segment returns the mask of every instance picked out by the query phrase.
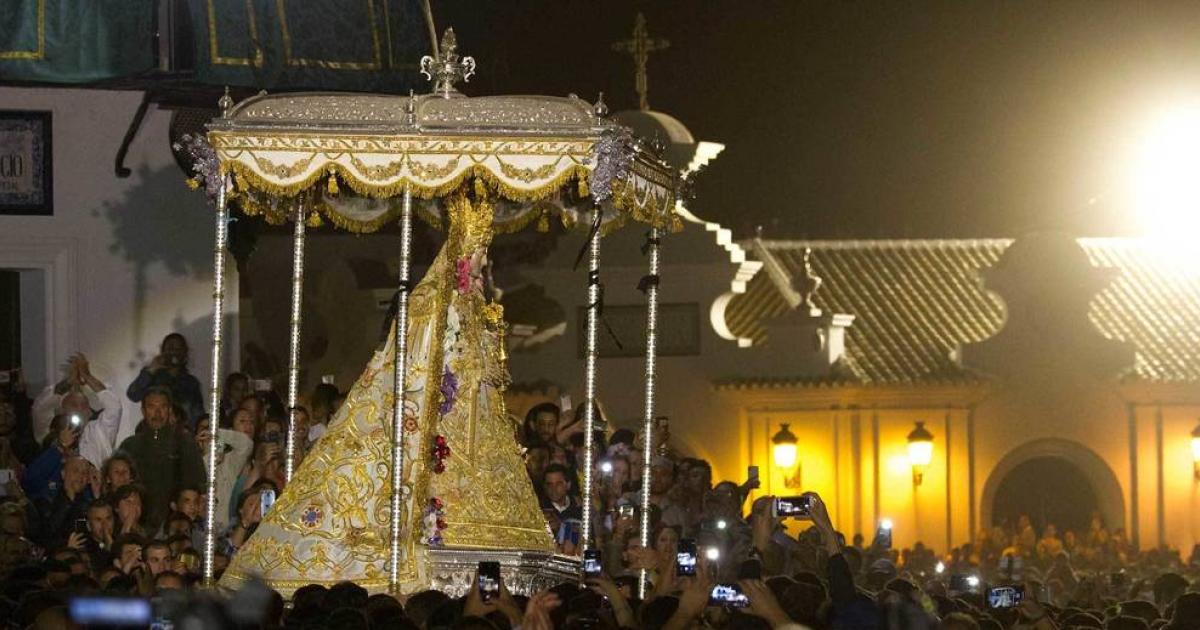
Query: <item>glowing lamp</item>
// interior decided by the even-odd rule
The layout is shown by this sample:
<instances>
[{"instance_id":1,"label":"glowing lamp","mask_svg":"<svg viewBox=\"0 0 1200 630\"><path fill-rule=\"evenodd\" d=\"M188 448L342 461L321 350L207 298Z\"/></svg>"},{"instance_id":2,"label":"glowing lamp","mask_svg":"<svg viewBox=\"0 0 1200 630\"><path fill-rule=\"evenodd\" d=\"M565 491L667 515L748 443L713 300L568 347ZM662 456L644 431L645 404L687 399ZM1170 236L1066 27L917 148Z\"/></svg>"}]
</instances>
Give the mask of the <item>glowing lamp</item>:
<instances>
[{"instance_id":1,"label":"glowing lamp","mask_svg":"<svg viewBox=\"0 0 1200 630\"><path fill-rule=\"evenodd\" d=\"M772 437L773 451L773 459L776 466L785 469L789 469L795 466L797 458L797 438L789 429L789 424L782 422L780 430Z\"/></svg>"},{"instance_id":2,"label":"glowing lamp","mask_svg":"<svg viewBox=\"0 0 1200 630\"><path fill-rule=\"evenodd\" d=\"M1191 445L1194 468L1194 478L1198 481L1200 481L1200 425L1199 425L1191 432Z\"/></svg>"},{"instance_id":3,"label":"glowing lamp","mask_svg":"<svg viewBox=\"0 0 1200 630\"><path fill-rule=\"evenodd\" d=\"M801 484L801 476L798 458L798 441L796 437L789 429L789 424L781 423L780 429L772 438L772 456L775 465L783 473L784 487L789 488L799 488Z\"/></svg>"},{"instance_id":4,"label":"glowing lamp","mask_svg":"<svg viewBox=\"0 0 1200 630\"><path fill-rule=\"evenodd\" d=\"M933 436L924 426L924 422L918 421L914 430L909 433L907 437L909 462L912 467L914 486L919 486L922 482L924 472L932 460L933 446Z\"/></svg>"}]
</instances>

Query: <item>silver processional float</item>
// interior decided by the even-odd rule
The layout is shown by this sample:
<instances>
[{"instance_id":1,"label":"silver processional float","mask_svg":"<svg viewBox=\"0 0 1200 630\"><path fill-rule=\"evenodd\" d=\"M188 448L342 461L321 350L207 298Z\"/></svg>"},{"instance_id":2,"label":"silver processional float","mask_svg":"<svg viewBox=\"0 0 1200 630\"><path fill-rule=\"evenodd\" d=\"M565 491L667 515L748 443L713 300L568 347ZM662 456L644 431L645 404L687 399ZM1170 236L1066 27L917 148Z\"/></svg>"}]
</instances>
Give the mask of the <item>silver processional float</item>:
<instances>
[{"instance_id":1,"label":"silver processional float","mask_svg":"<svg viewBox=\"0 0 1200 630\"><path fill-rule=\"evenodd\" d=\"M310 454L296 467L295 423L289 421L285 452L287 484L275 506L234 557L219 584L231 588L258 576L287 597L302 584L353 581L375 592L405 593L432 587L455 595L466 591L478 560L499 560L506 583L514 593L528 593L578 575L579 559L555 555L553 541L525 475L519 448L504 415L502 393L508 381L500 306L480 297L477 275L492 234L520 230L536 220L543 227L551 218L588 231L588 252L584 419L583 546L592 547L592 495L597 385L597 330L602 302L600 250L602 236L632 221L649 225L645 394L643 423L642 542L647 545L654 407L660 236L683 227L676 210L681 174L654 148L608 118L602 98L593 105L573 96L464 96L455 87L474 73L474 59L459 56L452 28L443 35L438 54L421 59L421 71L434 82L432 94L403 96L315 92L256 96L235 104L226 93L205 137L188 138L186 149L194 155L194 187L204 187L217 208L215 217L211 418L220 416L225 265L230 205L277 224L294 221L293 262L287 403L297 402L305 229L326 223L358 234L400 224L398 309L388 346L377 353ZM413 216L447 229L444 248L420 284L409 279ZM215 586L215 532L208 528L203 549L205 585ZM215 475L210 474L205 517L212 524L215 507ZM218 443L213 438L206 454L209 471L217 469ZM495 477L520 478L516 486Z\"/></svg>"}]
</instances>

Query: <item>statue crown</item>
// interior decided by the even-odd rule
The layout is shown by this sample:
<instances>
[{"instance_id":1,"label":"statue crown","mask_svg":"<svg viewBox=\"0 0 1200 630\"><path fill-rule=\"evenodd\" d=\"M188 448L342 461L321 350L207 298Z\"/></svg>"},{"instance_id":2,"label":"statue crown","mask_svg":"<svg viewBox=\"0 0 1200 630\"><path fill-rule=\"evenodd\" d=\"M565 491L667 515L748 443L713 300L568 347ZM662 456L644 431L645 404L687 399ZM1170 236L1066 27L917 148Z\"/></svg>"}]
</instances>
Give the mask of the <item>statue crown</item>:
<instances>
[{"instance_id":1,"label":"statue crown","mask_svg":"<svg viewBox=\"0 0 1200 630\"><path fill-rule=\"evenodd\" d=\"M461 254L468 255L480 249L487 249L493 237L493 204L481 194L474 204L465 192L461 192L448 199L448 211L450 220L449 237L453 243L457 243Z\"/></svg>"}]
</instances>

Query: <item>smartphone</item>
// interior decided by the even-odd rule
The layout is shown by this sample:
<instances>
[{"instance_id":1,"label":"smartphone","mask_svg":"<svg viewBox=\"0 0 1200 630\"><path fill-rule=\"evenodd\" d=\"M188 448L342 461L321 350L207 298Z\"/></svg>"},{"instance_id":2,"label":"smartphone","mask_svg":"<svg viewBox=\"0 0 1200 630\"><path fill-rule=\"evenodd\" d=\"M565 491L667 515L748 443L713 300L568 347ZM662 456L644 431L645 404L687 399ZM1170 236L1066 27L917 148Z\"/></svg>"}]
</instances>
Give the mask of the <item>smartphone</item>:
<instances>
[{"instance_id":1,"label":"smartphone","mask_svg":"<svg viewBox=\"0 0 1200 630\"><path fill-rule=\"evenodd\" d=\"M335 383L335 375L331 374L326 374L321 376L321 384L334 385Z\"/></svg>"},{"instance_id":2,"label":"smartphone","mask_svg":"<svg viewBox=\"0 0 1200 630\"><path fill-rule=\"evenodd\" d=\"M801 496L781 497L776 497L773 503L772 512L772 516L777 517L807 519L811 518L811 495L799 495Z\"/></svg>"},{"instance_id":3,"label":"smartphone","mask_svg":"<svg viewBox=\"0 0 1200 630\"><path fill-rule=\"evenodd\" d=\"M0 469L0 484L6 484L10 482L13 478L12 469Z\"/></svg>"},{"instance_id":4,"label":"smartphone","mask_svg":"<svg viewBox=\"0 0 1200 630\"><path fill-rule=\"evenodd\" d=\"M276 492L272 489L268 488L261 491L260 498L261 514L264 518L273 505L276 499Z\"/></svg>"},{"instance_id":5,"label":"smartphone","mask_svg":"<svg viewBox=\"0 0 1200 630\"><path fill-rule=\"evenodd\" d=\"M1111 572L1109 578L1110 586L1115 589L1123 588L1128 585L1127 574L1123 571L1118 571L1116 572Z\"/></svg>"},{"instance_id":6,"label":"smartphone","mask_svg":"<svg viewBox=\"0 0 1200 630\"><path fill-rule=\"evenodd\" d=\"M500 563L492 561L484 561L478 563L478 588L482 602L488 602L498 597L500 588Z\"/></svg>"},{"instance_id":7,"label":"smartphone","mask_svg":"<svg viewBox=\"0 0 1200 630\"><path fill-rule=\"evenodd\" d=\"M747 473L747 480L757 480L759 477L759 466L755 465L750 465L752 466L748 466Z\"/></svg>"},{"instance_id":8,"label":"smartphone","mask_svg":"<svg viewBox=\"0 0 1200 630\"><path fill-rule=\"evenodd\" d=\"M749 604L749 600L738 584L734 583L716 584L710 594L709 606L736 608L746 608Z\"/></svg>"},{"instance_id":9,"label":"smartphone","mask_svg":"<svg viewBox=\"0 0 1200 630\"><path fill-rule=\"evenodd\" d=\"M568 412L574 409L571 396L569 394L565 394L560 397L559 402L559 407L561 412L564 413Z\"/></svg>"},{"instance_id":10,"label":"smartphone","mask_svg":"<svg viewBox=\"0 0 1200 630\"><path fill-rule=\"evenodd\" d=\"M876 533L876 544L883 549L891 549L893 541L892 536L892 523L888 518L881 521Z\"/></svg>"},{"instance_id":11,"label":"smartphone","mask_svg":"<svg viewBox=\"0 0 1200 630\"><path fill-rule=\"evenodd\" d=\"M74 527L73 532L83 534L88 534L88 523L86 518L77 518L74 522Z\"/></svg>"},{"instance_id":12,"label":"smartphone","mask_svg":"<svg viewBox=\"0 0 1200 630\"><path fill-rule=\"evenodd\" d=\"M589 549L584 552L583 561L583 569L585 578L593 578L601 576L603 570L600 551L596 549Z\"/></svg>"},{"instance_id":13,"label":"smartphone","mask_svg":"<svg viewBox=\"0 0 1200 630\"><path fill-rule=\"evenodd\" d=\"M626 503L618 506L618 516L622 518L632 518L635 514L635 506L631 504Z\"/></svg>"},{"instance_id":14,"label":"smartphone","mask_svg":"<svg viewBox=\"0 0 1200 630\"><path fill-rule=\"evenodd\" d=\"M582 521L578 519L564 519L560 525L559 530L558 542L562 544L568 541L577 546L579 545Z\"/></svg>"},{"instance_id":15,"label":"smartphone","mask_svg":"<svg viewBox=\"0 0 1200 630\"><path fill-rule=\"evenodd\" d=\"M272 386L270 379L254 379L253 382L254 392L266 392L271 390Z\"/></svg>"},{"instance_id":16,"label":"smartphone","mask_svg":"<svg viewBox=\"0 0 1200 630\"><path fill-rule=\"evenodd\" d=\"M146 626L152 622L152 610L150 600L139 598L92 596L93 597L77 597L70 599L68 609L71 620L77 624L99 627L116 626Z\"/></svg>"},{"instance_id":17,"label":"smartphone","mask_svg":"<svg viewBox=\"0 0 1200 630\"><path fill-rule=\"evenodd\" d=\"M996 609L1017 608L1021 603L1024 596L1024 588L1018 585L1016 586L1007 586L995 587L988 589L986 602L989 608Z\"/></svg>"},{"instance_id":18,"label":"smartphone","mask_svg":"<svg viewBox=\"0 0 1200 630\"><path fill-rule=\"evenodd\" d=\"M82 425L83 419L81 415L77 413L74 413L69 416L69 421L70 425L74 428L78 428Z\"/></svg>"},{"instance_id":19,"label":"smartphone","mask_svg":"<svg viewBox=\"0 0 1200 630\"><path fill-rule=\"evenodd\" d=\"M680 539L677 546L676 571L678 576L692 576L696 575L697 554L697 546L694 539Z\"/></svg>"},{"instance_id":20,"label":"smartphone","mask_svg":"<svg viewBox=\"0 0 1200 630\"><path fill-rule=\"evenodd\" d=\"M276 431L269 431L263 436L263 441L278 444L282 444L282 438L280 432Z\"/></svg>"},{"instance_id":21,"label":"smartphone","mask_svg":"<svg viewBox=\"0 0 1200 630\"><path fill-rule=\"evenodd\" d=\"M950 578L948 591L955 594L971 593L978 592L978 587L980 583L978 576L963 574L953 574Z\"/></svg>"}]
</instances>

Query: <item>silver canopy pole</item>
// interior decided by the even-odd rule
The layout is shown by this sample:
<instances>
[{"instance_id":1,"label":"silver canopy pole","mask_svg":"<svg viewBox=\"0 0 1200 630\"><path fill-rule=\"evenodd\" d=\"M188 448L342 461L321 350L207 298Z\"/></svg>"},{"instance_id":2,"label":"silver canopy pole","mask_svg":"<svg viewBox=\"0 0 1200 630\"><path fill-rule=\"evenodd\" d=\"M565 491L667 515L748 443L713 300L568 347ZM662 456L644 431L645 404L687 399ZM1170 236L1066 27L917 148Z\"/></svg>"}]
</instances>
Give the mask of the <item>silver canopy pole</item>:
<instances>
[{"instance_id":1,"label":"silver canopy pole","mask_svg":"<svg viewBox=\"0 0 1200 630\"><path fill-rule=\"evenodd\" d=\"M291 480L294 470L296 446L296 415L294 410L297 405L299 384L300 360L300 348L305 242L306 223L305 208L302 200L298 200L294 220L292 292L290 328L290 345L288 379L288 393L287 404L289 416L285 454L285 482Z\"/></svg>"},{"instance_id":2,"label":"silver canopy pole","mask_svg":"<svg viewBox=\"0 0 1200 630\"><path fill-rule=\"evenodd\" d=\"M594 431L596 399L597 345L597 331L601 305L600 264L600 245L601 235L598 226L602 219L601 208L598 204L594 206L593 231L590 235L589 252L588 299L586 326L585 385L585 407L584 411L585 429L585 458L582 500L583 519L581 537L582 545L584 550L591 548L593 470L594 466Z\"/></svg>"},{"instance_id":3,"label":"silver canopy pole","mask_svg":"<svg viewBox=\"0 0 1200 630\"><path fill-rule=\"evenodd\" d=\"M650 528L652 461L654 450L655 395L657 360L656 354L658 317L658 295L660 256L660 230L656 227L651 230L647 243L649 259L649 273L643 281L647 300L645 373L644 407L643 416L643 465L641 487L640 541L643 549L650 547ZM645 599L648 583L648 571L644 568L639 571L639 598Z\"/></svg>"},{"instance_id":4,"label":"silver canopy pole","mask_svg":"<svg viewBox=\"0 0 1200 630\"><path fill-rule=\"evenodd\" d=\"M407 387L407 344L412 228L412 189L406 185L404 190L401 220L401 243L400 247L398 300L395 324L394 347L394 402L392 424L391 480L389 582L390 592L399 595L402 527L401 519L403 475L403 460L405 444L404 421L404 411Z\"/></svg>"},{"instance_id":5,"label":"silver canopy pole","mask_svg":"<svg viewBox=\"0 0 1200 630\"><path fill-rule=\"evenodd\" d=\"M227 190L231 183L222 175L222 183L217 192L213 260L213 326L211 359L210 420L210 436L207 455L208 473L205 512L204 557L203 581L206 587L214 587L214 563L215 533L213 524L216 508L216 474L218 455L218 427L221 411L221 369L223 336L224 284L228 227Z\"/></svg>"}]
</instances>

